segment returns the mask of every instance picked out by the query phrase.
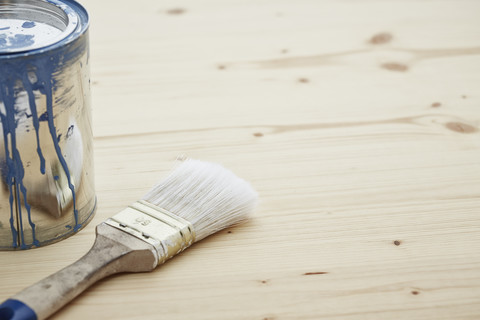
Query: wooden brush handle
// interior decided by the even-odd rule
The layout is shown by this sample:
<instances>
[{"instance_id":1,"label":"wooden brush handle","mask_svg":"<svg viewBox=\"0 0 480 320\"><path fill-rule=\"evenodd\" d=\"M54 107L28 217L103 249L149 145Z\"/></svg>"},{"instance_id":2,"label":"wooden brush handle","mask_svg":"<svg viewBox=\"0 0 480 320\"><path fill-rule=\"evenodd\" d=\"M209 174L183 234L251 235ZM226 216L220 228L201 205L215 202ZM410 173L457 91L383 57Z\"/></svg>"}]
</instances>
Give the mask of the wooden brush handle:
<instances>
[{"instance_id":1,"label":"wooden brush handle","mask_svg":"<svg viewBox=\"0 0 480 320\"><path fill-rule=\"evenodd\" d=\"M94 245L86 255L74 263L25 289L0 305L0 320L39 320L47 318L73 299L98 280L113 274L123 272L145 272L153 270L158 264L157 254L153 246L137 238L102 222L96 229L97 236Z\"/></svg>"}]
</instances>

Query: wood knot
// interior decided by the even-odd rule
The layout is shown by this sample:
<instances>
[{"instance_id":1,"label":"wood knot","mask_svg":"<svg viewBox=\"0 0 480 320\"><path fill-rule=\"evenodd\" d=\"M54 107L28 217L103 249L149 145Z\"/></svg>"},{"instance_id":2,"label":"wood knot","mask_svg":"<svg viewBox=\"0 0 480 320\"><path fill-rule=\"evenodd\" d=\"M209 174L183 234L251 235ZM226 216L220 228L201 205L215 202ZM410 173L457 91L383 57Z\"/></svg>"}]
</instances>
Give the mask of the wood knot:
<instances>
[{"instance_id":1,"label":"wood knot","mask_svg":"<svg viewBox=\"0 0 480 320\"><path fill-rule=\"evenodd\" d=\"M185 13L186 11L185 9L181 8L173 8L168 10L167 9L167 14L172 15L180 15Z\"/></svg>"},{"instance_id":2,"label":"wood knot","mask_svg":"<svg viewBox=\"0 0 480 320\"><path fill-rule=\"evenodd\" d=\"M328 274L328 272L307 272L303 274L307 276L312 275L319 275Z\"/></svg>"},{"instance_id":3,"label":"wood knot","mask_svg":"<svg viewBox=\"0 0 480 320\"><path fill-rule=\"evenodd\" d=\"M373 35L369 41L370 44L377 45L389 43L393 38L393 37L391 34L383 32L384 33L380 33Z\"/></svg>"},{"instance_id":4,"label":"wood knot","mask_svg":"<svg viewBox=\"0 0 480 320\"><path fill-rule=\"evenodd\" d=\"M460 133L467 134L473 133L478 131L478 128L475 127L464 123L458 122L449 122L445 124L445 126L446 128L452 131Z\"/></svg>"},{"instance_id":5,"label":"wood knot","mask_svg":"<svg viewBox=\"0 0 480 320\"><path fill-rule=\"evenodd\" d=\"M395 62L389 62L381 65L382 68L390 71L399 72L405 72L409 70L408 66L404 64Z\"/></svg>"}]
</instances>

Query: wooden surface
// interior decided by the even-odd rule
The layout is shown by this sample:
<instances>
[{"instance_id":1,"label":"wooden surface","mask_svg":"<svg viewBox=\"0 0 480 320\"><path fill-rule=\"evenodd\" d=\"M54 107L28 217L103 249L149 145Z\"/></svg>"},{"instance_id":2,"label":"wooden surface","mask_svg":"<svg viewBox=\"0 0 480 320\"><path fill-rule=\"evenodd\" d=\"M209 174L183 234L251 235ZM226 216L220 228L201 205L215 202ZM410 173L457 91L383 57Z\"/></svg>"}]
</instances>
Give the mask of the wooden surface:
<instances>
[{"instance_id":1,"label":"wooden surface","mask_svg":"<svg viewBox=\"0 0 480 320\"><path fill-rule=\"evenodd\" d=\"M91 45L96 183L99 207L95 219L76 236L44 248L21 252L0 252L0 301L81 257L94 242L94 226L141 196L169 170L178 154L221 163L249 181L258 190L262 202L253 220L202 241L152 273L115 276L94 286L53 318L59 319L480 319L480 1L372 1L219 1L146 1L82 0L91 14Z\"/></svg>"}]
</instances>

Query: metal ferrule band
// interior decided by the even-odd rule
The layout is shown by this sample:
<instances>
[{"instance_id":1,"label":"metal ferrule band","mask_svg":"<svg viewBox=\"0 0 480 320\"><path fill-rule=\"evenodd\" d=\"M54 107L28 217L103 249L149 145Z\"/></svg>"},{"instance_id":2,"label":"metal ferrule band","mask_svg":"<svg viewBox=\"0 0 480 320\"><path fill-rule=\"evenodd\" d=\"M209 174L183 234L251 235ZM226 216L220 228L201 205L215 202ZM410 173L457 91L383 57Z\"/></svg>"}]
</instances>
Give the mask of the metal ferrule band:
<instances>
[{"instance_id":1,"label":"metal ferrule band","mask_svg":"<svg viewBox=\"0 0 480 320\"><path fill-rule=\"evenodd\" d=\"M173 214L144 200L139 200L117 214L105 221L105 223L130 234L154 246L158 255L158 264L163 263L193 244L195 240L195 233L192 224L184 219Z\"/></svg>"}]
</instances>

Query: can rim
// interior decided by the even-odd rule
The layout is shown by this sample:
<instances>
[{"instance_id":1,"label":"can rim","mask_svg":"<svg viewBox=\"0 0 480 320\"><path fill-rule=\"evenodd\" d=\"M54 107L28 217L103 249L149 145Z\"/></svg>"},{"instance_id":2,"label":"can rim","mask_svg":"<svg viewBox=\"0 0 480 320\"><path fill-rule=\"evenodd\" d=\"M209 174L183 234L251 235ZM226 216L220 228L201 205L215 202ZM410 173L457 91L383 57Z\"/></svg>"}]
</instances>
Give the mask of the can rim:
<instances>
[{"instance_id":1,"label":"can rim","mask_svg":"<svg viewBox=\"0 0 480 320\"><path fill-rule=\"evenodd\" d=\"M30 9L30 14L42 7L49 6L49 10L55 10L49 13L55 16L56 23L64 23L64 29L58 34L44 42L40 43L39 45L9 50L4 50L0 49L0 59L7 58L38 54L52 50L65 45L76 39L81 35L85 33L89 25L89 17L87 12L84 7L74 0L16 0L12 3L18 3L21 1L28 7L26 11L27 13ZM4 1L0 0L0 5ZM42 14L46 14L44 10ZM7 4L9 1L5 1Z\"/></svg>"}]
</instances>

